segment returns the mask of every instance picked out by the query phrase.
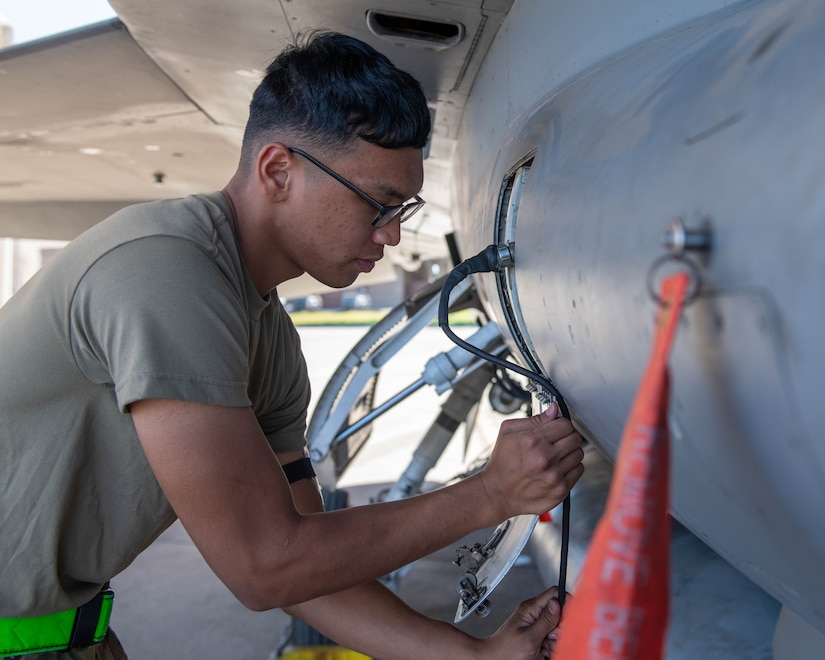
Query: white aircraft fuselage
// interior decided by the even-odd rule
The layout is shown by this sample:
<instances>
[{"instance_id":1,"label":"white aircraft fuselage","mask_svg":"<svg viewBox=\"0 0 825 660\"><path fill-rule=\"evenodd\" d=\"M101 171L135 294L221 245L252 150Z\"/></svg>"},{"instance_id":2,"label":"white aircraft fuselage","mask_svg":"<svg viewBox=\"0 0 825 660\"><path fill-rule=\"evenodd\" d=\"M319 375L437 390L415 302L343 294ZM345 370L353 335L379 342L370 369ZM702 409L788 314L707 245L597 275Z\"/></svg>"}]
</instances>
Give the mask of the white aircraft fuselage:
<instances>
[{"instance_id":1,"label":"white aircraft fuselage","mask_svg":"<svg viewBox=\"0 0 825 660\"><path fill-rule=\"evenodd\" d=\"M821 631L825 629L825 528L821 520L825 495L825 410L817 400L825 354L820 333L825 326L822 290L825 279L825 113L820 111L825 101L825 2L681 4L692 15L666 16L658 3L636 3L655 35L632 43L634 32L617 30L628 42L607 44L608 57L595 46L625 15L622 7L580 45L593 18L582 4L558 21L558 3L517 2L511 9L477 77L458 136L458 230L463 258L493 243L513 243L515 266L505 277L478 275L491 317L509 329L512 352L552 377L583 431L605 453L615 458L621 432L651 347L655 303L647 283L682 263L671 259L650 273L657 259L668 254L660 242L674 218L690 229L710 229L711 250L687 254L698 295L686 310L671 360L672 514L752 580Z\"/></svg>"}]
</instances>

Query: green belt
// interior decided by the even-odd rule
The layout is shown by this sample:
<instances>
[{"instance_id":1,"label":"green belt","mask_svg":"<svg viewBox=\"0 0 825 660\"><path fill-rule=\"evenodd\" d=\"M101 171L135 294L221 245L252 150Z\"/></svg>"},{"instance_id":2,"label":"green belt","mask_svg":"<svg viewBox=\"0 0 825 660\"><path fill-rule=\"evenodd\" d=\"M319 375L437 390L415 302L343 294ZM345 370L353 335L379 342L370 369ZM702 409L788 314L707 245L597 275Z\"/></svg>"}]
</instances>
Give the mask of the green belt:
<instances>
[{"instance_id":1,"label":"green belt","mask_svg":"<svg viewBox=\"0 0 825 660\"><path fill-rule=\"evenodd\" d=\"M112 589L104 588L89 602L75 609L58 613L36 617L0 619L0 658L51 651L63 651L72 648L88 646L102 641L108 629L114 595Z\"/></svg>"}]
</instances>

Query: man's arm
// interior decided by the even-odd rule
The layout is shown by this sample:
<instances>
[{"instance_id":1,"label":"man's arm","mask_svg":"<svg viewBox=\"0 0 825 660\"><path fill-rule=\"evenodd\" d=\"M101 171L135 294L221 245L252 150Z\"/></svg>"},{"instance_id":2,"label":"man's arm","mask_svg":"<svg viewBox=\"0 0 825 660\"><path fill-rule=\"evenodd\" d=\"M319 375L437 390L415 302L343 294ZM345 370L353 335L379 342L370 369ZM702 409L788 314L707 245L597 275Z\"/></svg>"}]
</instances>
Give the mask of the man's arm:
<instances>
[{"instance_id":1,"label":"man's arm","mask_svg":"<svg viewBox=\"0 0 825 660\"><path fill-rule=\"evenodd\" d=\"M131 412L143 449L165 495L212 570L248 608L259 610L296 604L369 581L449 544L475 530L495 525L515 514L547 511L562 500L583 471L581 440L567 420L554 420L548 415L504 422L488 469L455 485L405 500L325 513L299 514L294 505L289 485L251 410L168 400L145 400L132 404Z\"/></svg>"},{"instance_id":2,"label":"man's arm","mask_svg":"<svg viewBox=\"0 0 825 660\"><path fill-rule=\"evenodd\" d=\"M369 582L337 593L315 599L286 609L289 614L302 619L338 643L373 657L418 660L425 658L450 658L454 660L484 658L489 659L516 660L520 658L535 658L546 637L558 624L559 613L554 590L531 602L522 604L517 613L492 638L476 639L447 623L429 618L413 610L379 582ZM299 513L323 512L323 503L313 481L305 479L292 484L293 498ZM283 465L302 457L303 451L277 455ZM544 649L549 656L549 640ZM551 600L555 605L548 609Z\"/></svg>"}]
</instances>

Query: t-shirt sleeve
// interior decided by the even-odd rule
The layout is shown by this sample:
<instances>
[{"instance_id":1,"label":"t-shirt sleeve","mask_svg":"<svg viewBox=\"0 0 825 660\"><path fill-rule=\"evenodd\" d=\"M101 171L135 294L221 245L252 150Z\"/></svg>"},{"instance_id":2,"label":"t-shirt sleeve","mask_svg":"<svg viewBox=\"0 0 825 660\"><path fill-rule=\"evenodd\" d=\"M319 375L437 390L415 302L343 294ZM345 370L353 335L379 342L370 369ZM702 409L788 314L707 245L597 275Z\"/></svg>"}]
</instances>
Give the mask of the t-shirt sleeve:
<instances>
[{"instance_id":1,"label":"t-shirt sleeve","mask_svg":"<svg viewBox=\"0 0 825 660\"><path fill-rule=\"evenodd\" d=\"M79 284L70 308L73 349L78 366L88 378L105 386L114 387L119 408L125 413L132 402L147 398L164 398L230 406L247 406L251 404L247 391L249 342L242 295L201 247L185 239L155 236L132 241L109 251L91 266Z\"/></svg>"},{"instance_id":2,"label":"t-shirt sleeve","mask_svg":"<svg viewBox=\"0 0 825 660\"><path fill-rule=\"evenodd\" d=\"M306 419L311 393L306 364L301 348L299 336L283 308L275 301L257 345L250 381L250 395L256 402L253 406L259 424L275 452L297 450L306 447Z\"/></svg>"}]
</instances>

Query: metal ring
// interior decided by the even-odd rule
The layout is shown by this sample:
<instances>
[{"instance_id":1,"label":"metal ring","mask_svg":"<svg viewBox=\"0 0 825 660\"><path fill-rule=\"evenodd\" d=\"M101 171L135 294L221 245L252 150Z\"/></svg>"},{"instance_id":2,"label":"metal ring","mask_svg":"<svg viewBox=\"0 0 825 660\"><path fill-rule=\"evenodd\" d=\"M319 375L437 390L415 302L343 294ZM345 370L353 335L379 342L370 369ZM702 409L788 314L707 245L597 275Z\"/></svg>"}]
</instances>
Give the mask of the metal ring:
<instances>
[{"instance_id":1,"label":"metal ring","mask_svg":"<svg viewBox=\"0 0 825 660\"><path fill-rule=\"evenodd\" d=\"M667 304L658 294L654 285L656 279L657 271L669 261L676 262L684 266L689 273L691 281L691 285L685 297L683 304L685 306L689 305L698 297L701 285L701 274L697 265L683 254L676 255L672 254L666 254L656 259L651 266L647 275L647 288L649 296L660 306L667 306Z\"/></svg>"}]
</instances>

